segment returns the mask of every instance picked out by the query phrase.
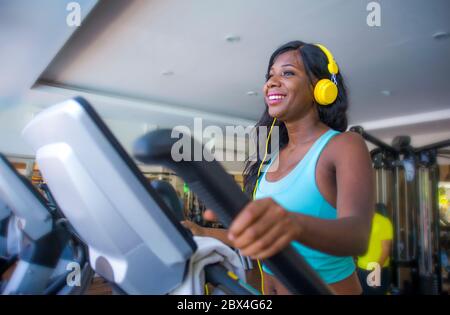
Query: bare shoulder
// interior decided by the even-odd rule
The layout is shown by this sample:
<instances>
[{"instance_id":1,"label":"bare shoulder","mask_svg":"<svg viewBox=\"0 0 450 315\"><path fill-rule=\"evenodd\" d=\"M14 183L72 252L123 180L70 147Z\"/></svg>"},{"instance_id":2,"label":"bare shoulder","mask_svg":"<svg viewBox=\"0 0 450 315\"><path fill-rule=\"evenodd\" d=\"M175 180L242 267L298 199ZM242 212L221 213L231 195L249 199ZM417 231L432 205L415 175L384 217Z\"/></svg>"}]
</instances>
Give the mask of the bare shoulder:
<instances>
[{"instance_id":1,"label":"bare shoulder","mask_svg":"<svg viewBox=\"0 0 450 315\"><path fill-rule=\"evenodd\" d=\"M333 160L338 160L341 158L349 159L356 158L362 158L366 159L369 155L368 148L362 136L354 132L346 131L348 132L343 132L337 135L331 139L327 147L328 150Z\"/></svg>"},{"instance_id":2,"label":"bare shoulder","mask_svg":"<svg viewBox=\"0 0 450 315\"><path fill-rule=\"evenodd\" d=\"M363 148L367 151L367 146L364 139L363 138L360 134L354 132L348 131L347 132L343 132L337 135L331 139L330 144L331 145L335 145L340 147L344 146L348 147Z\"/></svg>"}]
</instances>

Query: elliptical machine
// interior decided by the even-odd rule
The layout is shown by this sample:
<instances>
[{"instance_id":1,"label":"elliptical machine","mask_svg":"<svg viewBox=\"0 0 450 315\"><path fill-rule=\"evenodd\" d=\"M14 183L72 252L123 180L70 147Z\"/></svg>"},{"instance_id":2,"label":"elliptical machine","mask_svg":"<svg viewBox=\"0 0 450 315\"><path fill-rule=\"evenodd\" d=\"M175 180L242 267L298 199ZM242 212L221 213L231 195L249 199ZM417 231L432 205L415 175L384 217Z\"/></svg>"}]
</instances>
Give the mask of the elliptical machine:
<instances>
[{"instance_id":1,"label":"elliptical machine","mask_svg":"<svg viewBox=\"0 0 450 315\"><path fill-rule=\"evenodd\" d=\"M17 172L4 155L0 154L0 199L4 204L2 212L2 234L3 242L7 245L3 251L2 275L9 268L16 264L13 273L9 279L1 284L1 294L82 294L87 288L93 275L92 271L87 262L85 249L83 244L76 235L70 232L70 227L55 206L53 211L48 207L48 203L32 185L29 181ZM72 270L79 274L73 275L80 280L71 284L67 283L67 277L71 275ZM71 270L66 267L72 262L81 269Z\"/></svg>"},{"instance_id":2,"label":"elliptical machine","mask_svg":"<svg viewBox=\"0 0 450 315\"><path fill-rule=\"evenodd\" d=\"M81 98L75 98L49 108L37 115L24 129L23 134L34 149L41 172L64 214L89 247L90 262L95 271L113 284L119 292L130 294L167 294L179 286L185 277L189 260L197 246L191 235L180 223L158 193L152 188L134 163L89 103ZM286 286L294 293L315 294L329 294L330 290L293 249L288 249L270 261L269 266ZM203 196L207 204L219 213L224 223L228 223L248 201L235 182L221 176L225 171L214 161L204 166L211 171L209 179L223 183L227 188L221 192L213 185L214 193L207 192ZM241 280L235 279L231 292L252 293ZM197 163L186 167L191 170L192 178L181 172L188 183L200 175ZM216 281L231 278L224 269L214 272ZM197 188L204 187L205 183L201 183ZM153 142L157 148L160 142Z\"/></svg>"}]
</instances>

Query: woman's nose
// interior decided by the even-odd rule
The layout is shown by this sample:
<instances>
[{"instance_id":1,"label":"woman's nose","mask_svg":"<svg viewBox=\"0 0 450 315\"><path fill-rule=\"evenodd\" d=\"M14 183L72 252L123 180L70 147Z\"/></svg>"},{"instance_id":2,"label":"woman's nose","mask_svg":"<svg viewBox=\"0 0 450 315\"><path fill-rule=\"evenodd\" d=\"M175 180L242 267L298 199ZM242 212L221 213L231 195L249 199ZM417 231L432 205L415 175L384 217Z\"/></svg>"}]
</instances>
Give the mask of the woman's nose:
<instances>
[{"instance_id":1,"label":"woman's nose","mask_svg":"<svg viewBox=\"0 0 450 315\"><path fill-rule=\"evenodd\" d=\"M269 78L269 79L266 83L266 85L268 88L275 87L280 85L280 82L277 76L275 75L274 75Z\"/></svg>"}]
</instances>

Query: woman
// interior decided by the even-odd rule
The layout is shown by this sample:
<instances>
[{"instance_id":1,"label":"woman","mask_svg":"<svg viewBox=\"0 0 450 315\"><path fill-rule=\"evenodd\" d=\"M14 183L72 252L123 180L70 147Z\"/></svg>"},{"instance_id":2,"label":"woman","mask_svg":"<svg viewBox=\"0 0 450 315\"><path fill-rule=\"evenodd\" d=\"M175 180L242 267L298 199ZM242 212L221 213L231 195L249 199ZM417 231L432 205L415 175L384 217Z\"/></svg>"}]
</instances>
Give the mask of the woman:
<instances>
[{"instance_id":1,"label":"woman","mask_svg":"<svg viewBox=\"0 0 450 315\"><path fill-rule=\"evenodd\" d=\"M347 96L342 77L332 59L332 55L324 48L294 40L278 48L270 58L264 90L266 109L256 127L269 127L273 124L279 127L279 148L269 148L269 153L274 153L272 160L259 175L262 159L259 155L257 162L248 161L244 171L246 192L255 194L256 200L248 204L234 220L228 231L226 241L246 255L256 259L264 259L274 255L291 243L296 249L331 288L336 294L361 294L361 288L355 270L353 257L364 254L367 247L372 216L373 195L371 160L364 140L355 133L347 132ZM320 79L334 79L337 89L337 97L328 105L320 105L313 91ZM289 294L283 285L264 267L265 294ZM279 165L275 169L274 160Z\"/></svg>"}]
</instances>

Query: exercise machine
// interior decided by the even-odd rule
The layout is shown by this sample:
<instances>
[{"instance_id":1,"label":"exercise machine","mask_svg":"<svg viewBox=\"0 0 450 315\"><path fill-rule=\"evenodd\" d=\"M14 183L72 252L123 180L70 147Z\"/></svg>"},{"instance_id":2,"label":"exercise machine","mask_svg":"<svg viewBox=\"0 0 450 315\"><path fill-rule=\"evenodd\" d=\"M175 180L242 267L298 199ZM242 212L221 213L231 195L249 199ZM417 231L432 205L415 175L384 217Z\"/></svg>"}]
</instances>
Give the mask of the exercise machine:
<instances>
[{"instance_id":1,"label":"exercise machine","mask_svg":"<svg viewBox=\"0 0 450 315\"><path fill-rule=\"evenodd\" d=\"M191 144L191 157L184 161L175 162L171 154L172 147L179 139L173 138L171 130L156 130L138 139L134 147L134 155L139 161L150 164L159 164L170 168L186 181L189 186L205 203L207 207L215 211L224 225L229 226L232 221L250 200L241 190L229 174L210 156L198 161L193 158L194 148L202 147L192 138L185 142ZM300 255L290 245L279 253L267 259L266 263L276 276L286 287L289 291L295 294L330 294L329 289ZM188 137L188 135L181 135L181 137ZM208 154L206 150L201 151Z\"/></svg>"},{"instance_id":2,"label":"exercise machine","mask_svg":"<svg viewBox=\"0 0 450 315\"><path fill-rule=\"evenodd\" d=\"M88 247L90 264L97 273L112 284L115 292L126 294L168 294L178 287L184 279L190 258L197 248L191 233L180 224L172 206L172 201L160 195L165 189L153 188L89 103L81 98L76 98L54 106L43 111L24 128L23 135L34 149L41 173L61 210ZM254 292L241 281L230 276L227 270L221 265L213 265L205 271L208 281L217 286L223 288L225 293L240 294L250 294Z\"/></svg>"},{"instance_id":3,"label":"exercise machine","mask_svg":"<svg viewBox=\"0 0 450 315\"><path fill-rule=\"evenodd\" d=\"M2 268L2 273L14 264L16 265L10 278L2 284L1 290L2 294L82 294L86 288L92 275L91 270L85 262L84 246L69 230L67 225L59 214L51 211L47 206L47 202L31 184L28 180L17 172L4 155L0 154L0 199L3 205L2 216L2 236L5 240L6 246L4 253L6 257L5 263ZM72 286L67 283L67 277L72 270L66 270L66 265L71 262L77 263L80 268L79 272L82 279L80 283Z\"/></svg>"},{"instance_id":4,"label":"exercise machine","mask_svg":"<svg viewBox=\"0 0 450 315\"><path fill-rule=\"evenodd\" d=\"M14 231L11 227L13 216L11 211L6 204L0 198L0 276L13 265L17 258L18 250L18 246L12 246L19 242L14 240L17 236L13 235Z\"/></svg>"}]
</instances>

